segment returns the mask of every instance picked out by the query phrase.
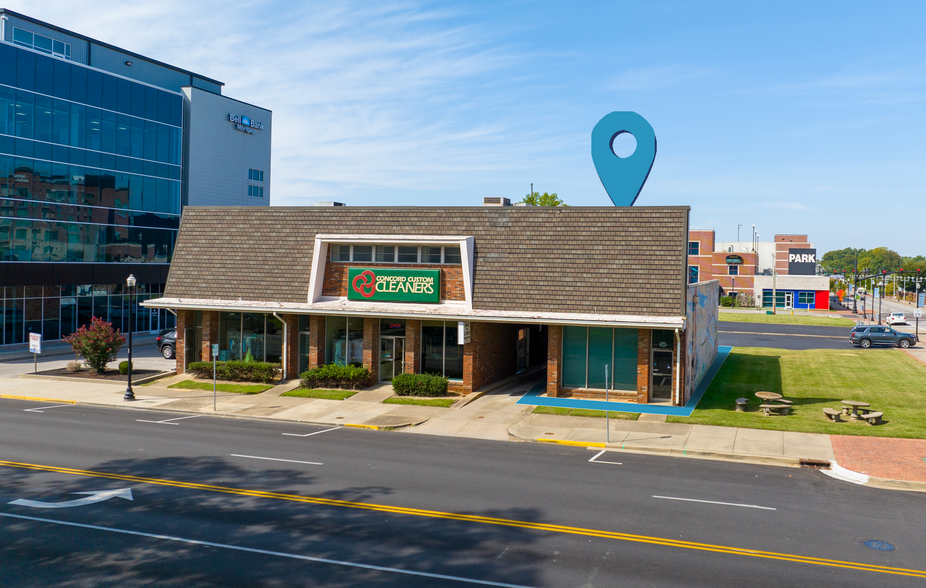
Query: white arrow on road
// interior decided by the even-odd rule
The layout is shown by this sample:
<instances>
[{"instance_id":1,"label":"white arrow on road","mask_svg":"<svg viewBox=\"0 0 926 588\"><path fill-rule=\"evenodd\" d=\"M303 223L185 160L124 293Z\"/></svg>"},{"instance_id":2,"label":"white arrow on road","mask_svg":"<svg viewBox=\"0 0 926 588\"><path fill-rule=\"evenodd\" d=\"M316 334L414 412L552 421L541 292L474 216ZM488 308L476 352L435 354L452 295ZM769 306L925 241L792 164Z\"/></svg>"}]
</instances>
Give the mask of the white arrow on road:
<instances>
[{"instance_id":1,"label":"white arrow on road","mask_svg":"<svg viewBox=\"0 0 926 588\"><path fill-rule=\"evenodd\" d=\"M132 501L133 499L131 489L126 488L124 489L118 489L87 492L76 492L72 494L81 494L88 495L87 497L63 502L53 503L23 499L18 499L8 503L14 505L46 509L65 508L81 506L97 503L113 498L121 498Z\"/></svg>"}]
</instances>

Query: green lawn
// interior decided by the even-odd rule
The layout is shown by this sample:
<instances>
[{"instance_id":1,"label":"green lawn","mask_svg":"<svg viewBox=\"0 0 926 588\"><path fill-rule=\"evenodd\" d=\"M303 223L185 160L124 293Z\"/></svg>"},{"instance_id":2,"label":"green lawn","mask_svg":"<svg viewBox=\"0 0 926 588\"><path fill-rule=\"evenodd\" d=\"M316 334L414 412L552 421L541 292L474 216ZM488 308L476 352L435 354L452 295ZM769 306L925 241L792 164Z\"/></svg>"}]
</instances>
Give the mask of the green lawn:
<instances>
[{"instance_id":1,"label":"green lawn","mask_svg":"<svg viewBox=\"0 0 926 588\"><path fill-rule=\"evenodd\" d=\"M734 348L690 417L667 417L671 422L832 434L917 438L926 438L926 366L899 350L891 348L856 349L848 347L844 350L823 350L793 351L764 348ZM884 412L883 425L871 426L862 421L831 422L825 419L822 409L826 407L841 410L843 399L869 402L873 410ZM763 416L758 409L760 402L754 395L758 391L778 392L794 403L789 416ZM735 398L749 398L747 413L734 412Z\"/></svg>"},{"instance_id":2,"label":"green lawn","mask_svg":"<svg viewBox=\"0 0 926 588\"><path fill-rule=\"evenodd\" d=\"M354 395L360 391L356 390L332 389L312 389L298 388L284 393L280 396L289 397L314 398L334 400L344 400Z\"/></svg>"},{"instance_id":3,"label":"green lawn","mask_svg":"<svg viewBox=\"0 0 926 588\"><path fill-rule=\"evenodd\" d=\"M536 406L532 412L534 414L549 414L567 416L575 416L586 417L605 418L606 414L605 411L585 409L574 409L558 407L554 407ZM638 420L638 413L617 412L609 411L611 419L634 420Z\"/></svg>"},{"instance_id":4,"label":"green lawn","mask_svg":"<svg viewBox=\"0 0 926 588\"><path fill-rule=\"evenodd\" d=\"M229 384L221 383L216 385L215 389L218 391L245 394L257 394L266 391L273 387L272 385L254 384ZM201 382L190 380L185 380L168 386L168 388L173 388L203 390L213 391L213 384L210 382Z\"/></svg>"},{"instance_id":5,"label":"green lawn","mask_svg":"<svg viewBox=\"0 0 926 588\"><path fill-rule=\"evenodd\" d=\"M803 313L792 315L787 311L779 309L779 314L772 315L762 314L729 312L719 311L719 321L776 324L785 324L819 326L850 327L855 326L855 321L845 318L818 316Z\"/></svg>"},{"instance_id":6,"label":"green lawn","mask_svg":"<svg viewBox=\"0 0 926 588\"><path fill-rule=\"evenodd\" d=\"M431 398L409 397L390 397L382 402L386 404L413 405L439 407L449 407L456 403L459 398Z\"/></svg>"}]
</instances>

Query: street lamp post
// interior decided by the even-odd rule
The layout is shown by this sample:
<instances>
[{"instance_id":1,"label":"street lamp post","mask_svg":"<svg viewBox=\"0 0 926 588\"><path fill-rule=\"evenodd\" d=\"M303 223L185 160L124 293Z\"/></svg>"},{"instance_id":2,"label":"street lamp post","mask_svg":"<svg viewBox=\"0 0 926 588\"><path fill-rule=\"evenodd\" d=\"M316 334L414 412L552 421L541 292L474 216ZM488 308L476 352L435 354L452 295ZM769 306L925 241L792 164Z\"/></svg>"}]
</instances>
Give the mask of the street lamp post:
<instances>
[{"instance_id":1,"label":"street lamp post","mask_svg":"<svg viewBox=\"0 0 926 588\"><path fill-rule=\"evenodd\" d=\"M881 323L882 306L882 302L884 295L884 282L883 277L878 283L879 286L878 291L878 300L879 304L878 321L879 326Z\"/></svg>"},{"instance_id":2,"label":"street lamp post","mask_svg":"<svg viewBox=\"0 0 926 588\"><path fill-rule=\"evenodd\" d=\"M133 401L136 399L132 388L132 371L133 367L132 346L132 334L134 330L134 306L136 279L132 273L125 281L129 290L129 312L128 345L128 385L124 397L124 401Z\"/></svg>"}]
</instances>

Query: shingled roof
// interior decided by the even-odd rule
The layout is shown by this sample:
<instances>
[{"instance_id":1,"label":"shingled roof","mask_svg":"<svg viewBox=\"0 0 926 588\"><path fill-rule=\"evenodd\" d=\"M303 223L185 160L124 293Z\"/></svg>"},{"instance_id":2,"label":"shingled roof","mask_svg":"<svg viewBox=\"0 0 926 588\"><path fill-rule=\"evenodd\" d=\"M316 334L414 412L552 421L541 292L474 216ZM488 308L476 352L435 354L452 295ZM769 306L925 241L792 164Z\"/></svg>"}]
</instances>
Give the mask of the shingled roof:
<instances>
[{"instance_id":1,"label":"shingled roof","mask_svg":"<svg viewBox=\"0 0 926 588\"><path fill-rule=\"evenodd\" d=\"M688 207L453 207L267 207L231 207L211 208L187 207L184 212L164 296L169 299L236 300L259 302L303 303L307 302L315 235L320 234L474 236L473 310L683 317L687 271Z\"/></svg>"}]
</instances>

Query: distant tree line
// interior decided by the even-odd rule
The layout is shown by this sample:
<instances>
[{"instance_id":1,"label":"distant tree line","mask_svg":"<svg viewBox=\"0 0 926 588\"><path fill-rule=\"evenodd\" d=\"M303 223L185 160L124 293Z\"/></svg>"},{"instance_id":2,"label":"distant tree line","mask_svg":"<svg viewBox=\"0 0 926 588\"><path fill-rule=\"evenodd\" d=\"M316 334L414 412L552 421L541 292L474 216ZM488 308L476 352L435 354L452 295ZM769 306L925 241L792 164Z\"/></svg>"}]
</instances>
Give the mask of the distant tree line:
<instances>
[{"instance_id":1,"label":"distant tree line","mask_svg":"<svg viewBox=\"0 0 926 588\"><path fill-rule=\"evenodd\" d=\"M926 257L921 255L914 257L902 257L896 252L885 247L878 247L871 250L850 248L826 252L821 259L821 268L824 273L829 274L843 272L851 272L857 268L860 273L865 273L883 270L890 271L897 271L901 269L908 271L920 270L926 273Z\"/></svg>"}]
</instances>

